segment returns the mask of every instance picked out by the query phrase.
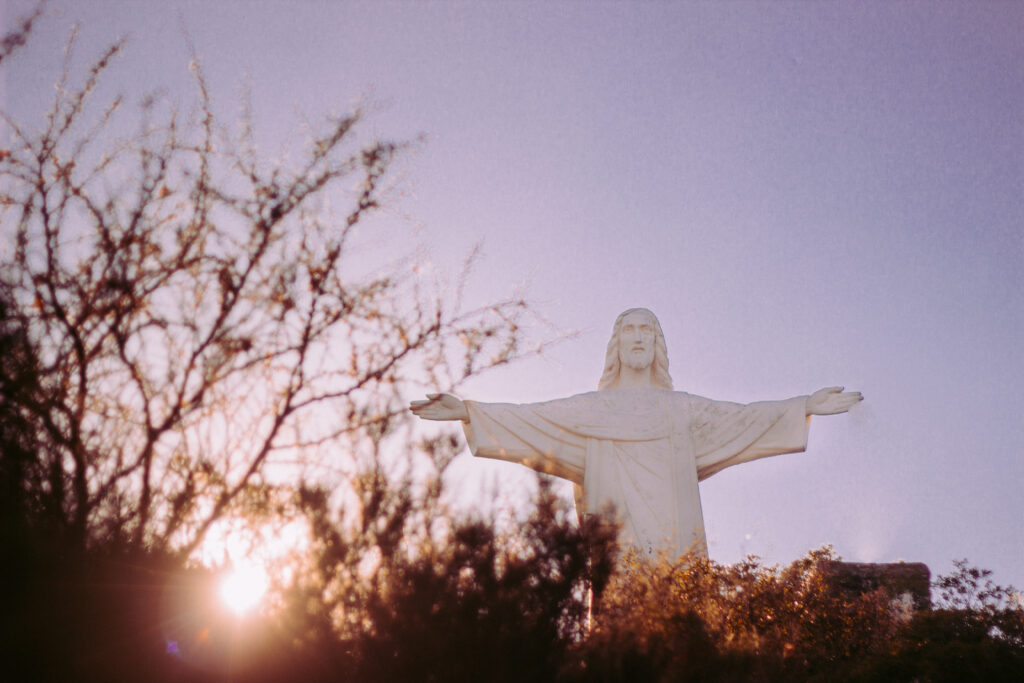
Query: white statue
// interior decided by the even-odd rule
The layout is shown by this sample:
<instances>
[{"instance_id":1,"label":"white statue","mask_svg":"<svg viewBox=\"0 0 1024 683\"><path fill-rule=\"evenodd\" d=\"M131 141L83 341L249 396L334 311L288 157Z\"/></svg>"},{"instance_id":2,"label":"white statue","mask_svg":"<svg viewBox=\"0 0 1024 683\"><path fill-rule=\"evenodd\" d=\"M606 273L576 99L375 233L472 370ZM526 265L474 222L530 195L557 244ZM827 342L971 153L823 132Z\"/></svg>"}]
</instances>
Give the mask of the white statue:
<instances>
[{"instance_id":1,"label":"white statue","mask_svg":"<svg viewBox=\"0 0 1024 683\"><path fill-rule=\"evenodd\" d=\"M844 413L863 398L860 393L833 387L822 389L809 396L744 405L712 400L672 390L665 339L657 318L648 309L636 308L623 312L615 322L598 391L546 402L525 405L476 403L447 394L429 394L427 400L413 401L409 407L419 417L432 420L461 420L472 454L520 463L539 471L564 477L577 485L577 507L596 514L612 503L622 525L620 540L650 554L657 551L708 553L697 482L730 466L769 456L805 450L810 416Z\"/></svg>"}]
</instances>

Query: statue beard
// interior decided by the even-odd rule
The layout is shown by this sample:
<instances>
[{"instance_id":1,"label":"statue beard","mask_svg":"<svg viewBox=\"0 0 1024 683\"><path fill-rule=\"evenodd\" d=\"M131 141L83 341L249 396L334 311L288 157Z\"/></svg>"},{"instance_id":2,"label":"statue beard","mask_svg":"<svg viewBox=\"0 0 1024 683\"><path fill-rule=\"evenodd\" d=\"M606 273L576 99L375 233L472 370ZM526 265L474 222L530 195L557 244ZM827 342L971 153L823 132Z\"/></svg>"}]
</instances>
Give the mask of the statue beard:
<instances>
[{"instance_id":1,"label":"statue beard","mask_svg":"<svg viewBox=\"0 0 1024 683\"><path fill-rule=\"evenodd\" d=\"M647 370L653 365L653 359L646 353L641 352L637 353L633 352L629 352L621 359L623 363L629 367L630 369L638 371Z\"/></svg>"}]
</instances>

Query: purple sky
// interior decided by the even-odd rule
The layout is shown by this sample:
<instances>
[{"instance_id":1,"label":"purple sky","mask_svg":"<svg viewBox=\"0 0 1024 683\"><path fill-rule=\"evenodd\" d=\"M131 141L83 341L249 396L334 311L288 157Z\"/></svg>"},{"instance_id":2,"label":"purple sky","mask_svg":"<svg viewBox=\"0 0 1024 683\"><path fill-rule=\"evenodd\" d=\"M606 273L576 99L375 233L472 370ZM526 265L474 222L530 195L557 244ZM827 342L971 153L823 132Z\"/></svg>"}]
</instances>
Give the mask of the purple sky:
<instances>
[{"instance_id":1,"label":"purple sky","mask_svg":"<svg viewBox=\"0 0 1024 683\"><path fill-rule=\"evenodd\" d=\"M546 354L479 379L462 391L467 398L526 402L595 389L612 320L628 306L653 308L665 328L676 389L742 402L805 394L832 383L863 391L867 400L848 416L814 419L808 453L764 460L726 471L701 485L711 556L727 563L753 552L771 563L789 561L826 542L852 561L924 561L941 574L960 556L996 571L996 579L1024 587L1024 277L1024 5L1015 2L651 3L116 2L55 2L31 45L12 62L3 93L6 109L36 112L50 97L70 25L82 21L78 54L84 61L125 32L132 38L110 84L137 101L143 91L160 90L185 106L192 94L182 22L192 36L222 112L236 112L238 84L249 81L260 134L271 152L301 121L375 102L366 132L403 139L424 133L427 141L402 162L403 180L386 220L403 226L442 269L459 263L474 244L484 241L472 298L484 302L522 287L557 327L582 333ZM468 459L461 470L516 486L515 467ZM32 4L11 0L4 13L8 23Z\"/></svg>"}]
</instances>

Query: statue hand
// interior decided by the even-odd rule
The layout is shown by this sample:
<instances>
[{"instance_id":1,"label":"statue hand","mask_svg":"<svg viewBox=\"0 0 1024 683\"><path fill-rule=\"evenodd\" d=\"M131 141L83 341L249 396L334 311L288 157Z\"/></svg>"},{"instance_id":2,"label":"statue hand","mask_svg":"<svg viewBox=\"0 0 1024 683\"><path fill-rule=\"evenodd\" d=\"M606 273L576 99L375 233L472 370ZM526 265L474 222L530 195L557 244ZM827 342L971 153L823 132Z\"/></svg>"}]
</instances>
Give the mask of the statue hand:
<instances>
[{"instance_id":1,"label":"statue hand","mask_svg":"<svg viewBox=\"0 0 1024 683\"><path fill-rule=\"evenodd\" d=\"M409 408L414 414L423 419L443 421L450 420L456 420L469 421L469 415L464 403L454 395L446 394L427 394L427 400L412 401Z\"/></svg>"},{"instance_id":2,"label":"statue hand","mask_svg":"<svg viewBox=\"0 0 1024 683\"><path fill-rule=\"evenodd\" d=\"M829 387L818 390L806 399L806 409L807 415L829 415L847 412L851 407L863 399L861 392L844 392L844 387Z\"/></svg>"}]
</instances>

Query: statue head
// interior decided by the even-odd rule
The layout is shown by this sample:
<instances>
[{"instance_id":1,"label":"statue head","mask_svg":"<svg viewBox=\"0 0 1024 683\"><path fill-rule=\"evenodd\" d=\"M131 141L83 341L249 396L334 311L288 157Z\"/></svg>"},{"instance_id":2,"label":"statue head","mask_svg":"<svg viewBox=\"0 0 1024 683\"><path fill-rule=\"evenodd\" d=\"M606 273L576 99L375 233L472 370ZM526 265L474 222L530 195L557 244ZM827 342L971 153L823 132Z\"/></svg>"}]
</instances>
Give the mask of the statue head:
<instances>
[{"instance_id":1,"label":"statue head","mask_svg":"<svg viewBox=\"0 0 1024 683\"><path fill-rule=\"evenodd\" d=\"M668 370L667 347L662 329L656 317L650 310L643 308L633 308L625 311L618 316L613 327L612 336L608 344L603 373L598 385L599 390L615 389L618 385L623 363L637 370L649 369L651 376L651 387L672 390L673 386Z\"/></svg>"}]
</instances>

